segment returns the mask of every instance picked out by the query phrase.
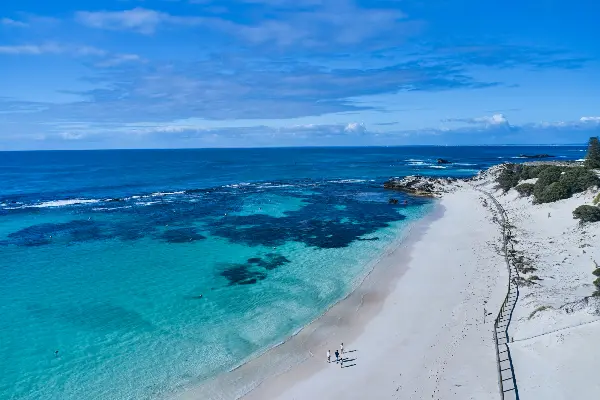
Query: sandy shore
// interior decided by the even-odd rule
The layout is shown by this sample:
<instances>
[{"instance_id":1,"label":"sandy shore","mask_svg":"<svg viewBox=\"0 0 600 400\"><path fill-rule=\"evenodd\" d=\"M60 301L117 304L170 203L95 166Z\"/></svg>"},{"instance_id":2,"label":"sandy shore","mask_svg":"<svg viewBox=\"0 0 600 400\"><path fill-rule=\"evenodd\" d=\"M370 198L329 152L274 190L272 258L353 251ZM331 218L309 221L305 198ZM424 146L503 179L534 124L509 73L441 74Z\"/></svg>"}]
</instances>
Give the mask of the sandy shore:
<instances>
[{"instance_id":1,"label":"sandy shore","mask_svg":"<svg viewBox=\"0 0 600 400\"><path fill-rule=\"evenodd\" d=\"M397 249L384 257L359 288L291 339L239 368L182 394L178 399L235 399L245 394L244 399L328 399L341 396L346 399L386 398L409 399L487 399L496 397L498 390L495 351L492 337L493 321L506 292L507 273L503 258L498 249L501 244L500 230L483 201L483 195L463 184L463 188L444 196L435 212L414 226L408 239ZM341 342L345 343L344 365L326 362L326 350L337 350Z\"/></svg>"}]
</instances>

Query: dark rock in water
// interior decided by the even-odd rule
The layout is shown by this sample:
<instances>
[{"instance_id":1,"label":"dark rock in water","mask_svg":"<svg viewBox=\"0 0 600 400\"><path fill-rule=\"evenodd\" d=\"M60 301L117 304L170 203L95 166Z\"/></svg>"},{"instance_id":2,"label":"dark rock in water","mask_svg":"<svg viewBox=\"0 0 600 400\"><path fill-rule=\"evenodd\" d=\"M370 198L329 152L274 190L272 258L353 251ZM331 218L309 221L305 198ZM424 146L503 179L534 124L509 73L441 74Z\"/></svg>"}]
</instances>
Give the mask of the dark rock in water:
<instances>
[{"instance_id":1,"label":"dark rock in water","mask_svg":"<svg viewBox=\"0 0 600 400\"><path fill-rule=\"evenodd\" d=\"M408 176L403 178L393 178L384 183L384 188L389 189L397 190L417 196L434 197L438 196L442 193L447 192L447 185L457 180L454 178L440 178L417 176Z\"/></svg>"},{"instance_id":2,"label":"dark rock in water","mask_svg":"<svg viewBox=\"0 0 600 400\"><path fill-rule=\"evenodd\" d=\"M369 238L360 238L356 240L363 241L375 241L379 240L379 237L373 237Z\"/></svg>"},{"instance_id":3,"label":"dark rock in water","mask_svg":"<svg viewBox=\"0 0 600 400\"><path fill-rule=\"evenodd\" d=\"M555 156L547 154L540 154L530 155L520 154L519 157L524 158L533 159L550 158L554 158Z\"/></svg>"},{"instance_id":4,"label":"dark rock in water","mask_svg":"<svg viewBox=\"0 0 600 400\"><path fill-rule=\"evenodd\" d=\"M437 160L437 164L451 164L451 162L445 159L439 158Z\"/></svg>"},{"instance_id":5,"label":"dark rock in water","mask_svg":"<svg viewBox=\"0 0 600 400\"><path fill-rule=\"evenodd\" d=\"M399 200L398 202L398 199L390 198L388 202L390 204L398 204Z\"/></svg>"},{"instance_id":6,"label":"dark rock in water","mask_svg":"<svg viewBox=\"0 0 600 400\"><path fill-rule=\"evenodd\" d=\"M105 201L110 202L118 202L123 201L122 199L118 198L112 198Z\"/></svg>"}]
</instances>

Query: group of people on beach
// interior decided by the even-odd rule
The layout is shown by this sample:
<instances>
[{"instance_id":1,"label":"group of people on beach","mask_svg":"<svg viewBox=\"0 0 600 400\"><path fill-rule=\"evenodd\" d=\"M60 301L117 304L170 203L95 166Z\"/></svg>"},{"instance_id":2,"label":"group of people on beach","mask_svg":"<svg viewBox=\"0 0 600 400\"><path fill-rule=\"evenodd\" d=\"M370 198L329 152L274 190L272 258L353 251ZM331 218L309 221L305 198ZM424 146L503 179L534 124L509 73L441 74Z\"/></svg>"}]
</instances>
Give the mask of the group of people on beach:
<instances>
[{"instance_id":1,"label":"group of people on beach","mask_svg":"<svg viewBox=\"0 0 600 400\"><path fill-rule=\"evenodd\" d=\"M341 343L339 352L338 350L335 351L336 363L338 363L339 362L341 367L343 367L343 359L344 345L345 344ZM327 362L330 363L331 361L331 354L330 350L327 350Z\"/></svg>"}]
</instances>

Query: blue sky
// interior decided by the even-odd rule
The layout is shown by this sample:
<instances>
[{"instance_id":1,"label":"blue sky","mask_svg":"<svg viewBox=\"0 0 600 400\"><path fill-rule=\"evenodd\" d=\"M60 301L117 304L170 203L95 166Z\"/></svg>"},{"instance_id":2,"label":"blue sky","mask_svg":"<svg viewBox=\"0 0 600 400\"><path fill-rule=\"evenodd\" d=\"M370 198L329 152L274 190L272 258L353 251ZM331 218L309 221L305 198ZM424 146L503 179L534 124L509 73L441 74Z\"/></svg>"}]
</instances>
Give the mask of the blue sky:
<instances>
[{"instance_id":1,"label":"blue sky","mask_svg":"<svg viewBox=\"0 0 600 400\"><path fill-rule=\"evenodd\" d=\"M478 0L395 0L373 1L351 0L129 0L47 1L23 0L0 2L0 150L51 149L295 146L313 145L496 144L582 143L600 133L600 4L587 0L555 0L486 2Z\"/></svg>"}]
</instances>

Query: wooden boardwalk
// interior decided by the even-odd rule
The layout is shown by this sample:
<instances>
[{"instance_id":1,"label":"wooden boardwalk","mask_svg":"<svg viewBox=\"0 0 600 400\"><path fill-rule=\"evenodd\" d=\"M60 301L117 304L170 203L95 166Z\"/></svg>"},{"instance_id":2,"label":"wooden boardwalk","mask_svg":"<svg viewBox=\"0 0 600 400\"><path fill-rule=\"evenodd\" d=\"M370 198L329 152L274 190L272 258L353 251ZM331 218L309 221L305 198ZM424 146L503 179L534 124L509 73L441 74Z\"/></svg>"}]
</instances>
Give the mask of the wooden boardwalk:
<instances>
[{"instance_id":1,"label":"wooden boardwalk","mask_svg":"<svg viewBox=\"0 0 600 400\"><path fill-rule=\"evenodd\" d=\"M505 210L492 194L476 187L475 188L487 196L493 202L497 209L501 218L500 223L502 227L503 245L503 250L506 265L509 275L508 290L500 310L495 320L493 334L495 343L498 368L498 377L499 391L501 399L513 400L518 400L519 396L515 373L510 351L510 338L508 334L508 328L511 322L512 314L519 296L519 290L516 278L519 276L516 267L510 263L509 255L509 249L513 250L511 227L509 223Z\"/></svg>"}]
</instances>

